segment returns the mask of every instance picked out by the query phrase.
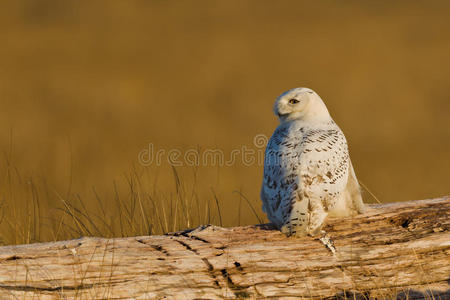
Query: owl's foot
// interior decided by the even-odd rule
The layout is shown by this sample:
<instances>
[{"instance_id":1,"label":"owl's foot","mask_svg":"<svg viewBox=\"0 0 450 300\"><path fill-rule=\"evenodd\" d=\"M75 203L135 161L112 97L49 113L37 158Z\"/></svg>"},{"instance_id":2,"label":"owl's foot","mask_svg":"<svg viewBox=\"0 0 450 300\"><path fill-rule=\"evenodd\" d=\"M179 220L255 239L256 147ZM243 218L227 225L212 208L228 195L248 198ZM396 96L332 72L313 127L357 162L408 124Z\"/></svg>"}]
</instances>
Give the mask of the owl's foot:
<instances>
[{"instance_id":1,"label":"owl's foot","mask_svg":"<svg viewBox=\"0 0 450 300\"><path fill-rule=\"evenodd\" d=\"M280 231L288 237L289 237L293 234L292 229L292 228L291 224L287 224L283 225L280 229Z\"/></svg>"},{"instance_id":2,"label":"owl's foot","mask_svg":"<svg viewBox=\"0 0 450 300\"><path fill-rule=\"evenodd\" d=\"M325 246L325 247L333 253L333 255L336 255L336 250L334 246L334 244L332 240L325 231L321 231L322 237L319 238L319 239Z\"/></svg>"}]
</instances>

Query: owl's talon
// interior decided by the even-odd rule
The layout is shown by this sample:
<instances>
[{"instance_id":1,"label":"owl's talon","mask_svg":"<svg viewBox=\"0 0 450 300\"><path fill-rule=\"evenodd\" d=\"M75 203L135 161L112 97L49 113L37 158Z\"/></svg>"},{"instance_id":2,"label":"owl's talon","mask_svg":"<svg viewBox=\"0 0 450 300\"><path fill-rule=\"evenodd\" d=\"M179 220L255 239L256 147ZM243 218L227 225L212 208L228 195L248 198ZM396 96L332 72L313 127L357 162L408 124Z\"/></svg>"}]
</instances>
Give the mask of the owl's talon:
<instances>
[{"instance_id":1,"label":"owl's talon","mask_svg":"<svg viewBox=\"0 0 450 300\"><path fill-rule=\"evenodd\" d=\"M333 255L336 255L336 250L334 246L334 244L332 240L325 231L322 231L323 236L318 239L325 245L325 247L333 253Z\"/></svg>"}]
</instances>

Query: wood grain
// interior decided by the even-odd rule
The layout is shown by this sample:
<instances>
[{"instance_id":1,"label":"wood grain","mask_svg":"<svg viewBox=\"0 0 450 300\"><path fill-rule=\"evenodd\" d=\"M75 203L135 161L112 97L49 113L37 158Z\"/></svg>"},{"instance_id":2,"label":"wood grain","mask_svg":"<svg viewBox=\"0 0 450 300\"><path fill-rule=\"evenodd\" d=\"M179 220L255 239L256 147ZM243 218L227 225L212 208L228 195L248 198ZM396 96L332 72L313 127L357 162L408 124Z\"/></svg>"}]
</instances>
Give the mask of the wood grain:
<instances>
[{"instance_id":1,"label":"wood grain","mask_svg":"<svg viewBox=\"0 0 450 300\"><path fill-rule=\"evenodd\" d=\"M319 240L310 237L300 238L287 238L269 225L228 228L207 226L161 236L151 236L109 239L92 237L60 242L0 247L0 299L57 299L61 298L94 299L182 299L265 298L366 299L408 295L409 299L450 299L450 197L437 199L376 205L371 205L366 214L351 218L328 220L325 228L334 243L337 252L335 256Z\"/></svg>"}]
</instances>

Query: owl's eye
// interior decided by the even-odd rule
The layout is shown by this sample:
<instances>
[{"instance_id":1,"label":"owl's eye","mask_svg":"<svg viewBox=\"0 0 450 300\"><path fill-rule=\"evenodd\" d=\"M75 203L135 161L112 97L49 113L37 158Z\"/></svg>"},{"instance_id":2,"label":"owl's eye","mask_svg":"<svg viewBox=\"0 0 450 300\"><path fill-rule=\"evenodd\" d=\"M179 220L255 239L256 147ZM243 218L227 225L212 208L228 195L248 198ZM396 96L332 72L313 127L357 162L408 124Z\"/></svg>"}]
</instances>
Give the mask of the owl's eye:
<instances>
[{"instance_id":1,"label":"owl's eye","mask_svg":"<svg viewBox=\"0 0 450 300\"><path fill-rule=\"evenodd\" d=\"M295 99L290 99L289 102L289 104L295 104L299 103L299 100Z\"/></svg>"}]
</instances>

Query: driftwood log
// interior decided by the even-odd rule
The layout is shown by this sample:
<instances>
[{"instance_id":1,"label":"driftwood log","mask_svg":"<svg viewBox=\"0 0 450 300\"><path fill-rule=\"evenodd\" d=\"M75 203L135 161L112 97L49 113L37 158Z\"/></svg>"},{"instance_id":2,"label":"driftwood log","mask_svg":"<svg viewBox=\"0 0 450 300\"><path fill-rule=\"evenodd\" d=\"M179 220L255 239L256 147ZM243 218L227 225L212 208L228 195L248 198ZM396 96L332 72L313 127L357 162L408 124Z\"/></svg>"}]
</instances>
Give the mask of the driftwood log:
<instances>
[{"instance_id":1,"label":"driftwood log","mask_svg":"<svg viewBox=\"0 0 450 300\"><path fill-rule=\"evenodd\" d=\"M310 237L300 238L287 238L267 225L231 228L208 226L167 235L109 239L101 238L85 238L60 242L0 247L0 299L53 299L66 298L89 299L182 299L265 298L370 299L374 298L429 299L450 299L450 197L438 199L376 205L371 205L367 213L353 218L329 220L324 228L334 242L337 251L335 255L318 240Z\"/></svg>"}]
</instances>

